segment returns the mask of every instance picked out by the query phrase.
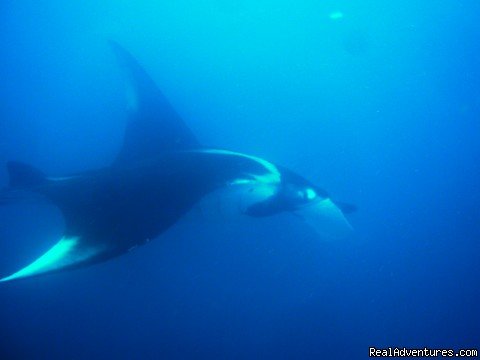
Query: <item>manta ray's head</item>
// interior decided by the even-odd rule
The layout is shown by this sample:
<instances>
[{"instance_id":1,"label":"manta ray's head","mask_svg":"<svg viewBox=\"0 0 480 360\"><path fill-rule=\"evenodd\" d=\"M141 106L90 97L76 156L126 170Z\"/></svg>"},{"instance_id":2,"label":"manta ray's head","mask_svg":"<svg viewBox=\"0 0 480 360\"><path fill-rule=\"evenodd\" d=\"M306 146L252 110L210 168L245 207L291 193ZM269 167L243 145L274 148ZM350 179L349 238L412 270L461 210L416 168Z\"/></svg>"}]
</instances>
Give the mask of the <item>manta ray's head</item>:
<instances>
[{"instance_id":1,"label":"manta ray's head","mask_svg":"<svg viewBox=\"0 0 480 360\"><path fill-rule=\"evenodd\" d=\"M251 216L258 217L268 216L284 212L290 212L301 218L315 230L322 238L329 239L336 239L348 237L352 232L352 228L343 213L349 213L356 210L355 206L332 201L328 193L297 174L285 168L279 168L281 175L281 181L272 192L271 196L265 197L259 201L252 201L245 210L245 213Z\"/></svg>"}]
</instances>

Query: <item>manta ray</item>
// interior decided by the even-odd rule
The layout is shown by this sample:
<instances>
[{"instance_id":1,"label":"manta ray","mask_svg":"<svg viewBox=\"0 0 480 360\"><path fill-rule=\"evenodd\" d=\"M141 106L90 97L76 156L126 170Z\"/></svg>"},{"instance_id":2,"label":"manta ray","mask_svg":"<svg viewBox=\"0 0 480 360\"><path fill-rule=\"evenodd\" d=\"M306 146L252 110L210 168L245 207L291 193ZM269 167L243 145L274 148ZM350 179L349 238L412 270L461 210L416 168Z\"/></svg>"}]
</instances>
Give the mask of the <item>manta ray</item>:
<instances>
[{"instance_id":1,"label":"manta ray","mask_svg":"<svg viewBox=\"0 0 480 360\"><path fill-rule=\"evenodd\" d=\"M66 224L63 235L47 252L20 270L0 280L4 282L84 267L120 256L162 234L199 203L211 203L243 216L264 217L286 212L290 212L306 220L322 238L335 239L343 238L351 233L352 229L344 214L355 210L354 206L333 201L327 192L290 170L259 157L239 152L203 146L170 104L151 78L134 57L116 42L111 42L111 46L128 80L131 103L128 110L128 120L121 149L112 164L104 168L61 177L50 177L30 165L13 161L7 163L10 184L0 192L0 204L6 204L17 198L20 193L42 198L59 208Z\"/></svg>"}]
</instances>

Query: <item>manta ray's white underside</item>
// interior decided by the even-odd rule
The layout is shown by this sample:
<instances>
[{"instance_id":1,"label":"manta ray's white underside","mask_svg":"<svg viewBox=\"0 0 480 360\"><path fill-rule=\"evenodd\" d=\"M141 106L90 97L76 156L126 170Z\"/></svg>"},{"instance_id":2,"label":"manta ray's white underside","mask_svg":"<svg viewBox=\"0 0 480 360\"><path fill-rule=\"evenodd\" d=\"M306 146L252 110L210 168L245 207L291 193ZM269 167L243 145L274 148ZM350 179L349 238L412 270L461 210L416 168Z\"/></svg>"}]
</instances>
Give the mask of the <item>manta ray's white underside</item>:
<instances>
[{"instance_id":1,"label":"manta ray's white underside","mask_svg":"<svg viewBox=\"0 0 480 360\"><path fill-rule=\"evenodd\" d=\"M27 266L9 276L0 279L0 282L4 282L43 274L57 270L63 269L70 266L78 264L93 257L101 252L101 249L97 248L81 246L79 241L80 237L62 237L60 241L58 242L44 254Z\"/></svg>"}]
</instances>

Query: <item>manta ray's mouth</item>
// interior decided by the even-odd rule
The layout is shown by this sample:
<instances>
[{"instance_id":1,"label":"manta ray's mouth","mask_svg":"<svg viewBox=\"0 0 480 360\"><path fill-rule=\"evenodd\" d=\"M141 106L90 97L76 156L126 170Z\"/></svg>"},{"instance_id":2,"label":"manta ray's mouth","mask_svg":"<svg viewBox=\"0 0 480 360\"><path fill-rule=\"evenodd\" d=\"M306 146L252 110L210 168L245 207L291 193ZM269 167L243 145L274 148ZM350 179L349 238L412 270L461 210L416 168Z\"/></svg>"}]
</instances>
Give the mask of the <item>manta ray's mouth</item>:
<instances>
[{"instance_id":1,"label":"manta ray's mouth","mask_svg":"<svg viewBox=\"0 0 480 360\"><path fill-rule=\"evenodd\" d=\"M342 212L329 198L326 198L301 207L296 209L294 213L302 218L308 225L312 227L321 238L327 240L340 240L348 237L353 233L353 229Z\"/></svg>"}]
</instances>

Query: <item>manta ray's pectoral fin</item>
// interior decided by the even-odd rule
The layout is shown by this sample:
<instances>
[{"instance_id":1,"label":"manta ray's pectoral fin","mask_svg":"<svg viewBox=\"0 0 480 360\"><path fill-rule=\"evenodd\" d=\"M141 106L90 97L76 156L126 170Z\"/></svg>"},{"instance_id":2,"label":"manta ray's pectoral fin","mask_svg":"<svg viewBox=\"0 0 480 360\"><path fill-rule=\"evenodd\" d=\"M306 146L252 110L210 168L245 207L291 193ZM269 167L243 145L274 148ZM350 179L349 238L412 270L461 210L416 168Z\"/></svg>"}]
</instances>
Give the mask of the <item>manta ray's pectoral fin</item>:
<instances>
[{"instance_id":1,"label":"manta ray's pectoral fin","mask_svg":"<svg viewBox=\"0 0 480 360\"><path fill-rule=\"evenodd\" d=\"M0 279L0 282L4 282L54 272L65 269L78 267L84 264L93 262L104 255L106 248L104 248L85 243L81 237L65 237L65 236L46 252L34 261L22 269L9 276Z\"/></svg>"},{"instance_id":2,"label":"manta ray's pectoral fin","mask_svg":"<svg viewBox=\"0 0 480 360\"><path fill-rule=\"evenodd\" d=\"M127 78L127 94L129 117L122 147L115 161L115 165L122 165L138 161L146 160L158 156L161 152L182 150L201 147L194 135L174 109L152 79L133 56L116 42L110 41L111 46Z\"/></svg>"}]
</instances>

